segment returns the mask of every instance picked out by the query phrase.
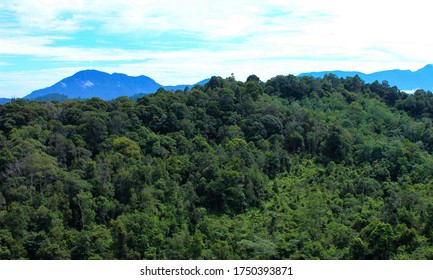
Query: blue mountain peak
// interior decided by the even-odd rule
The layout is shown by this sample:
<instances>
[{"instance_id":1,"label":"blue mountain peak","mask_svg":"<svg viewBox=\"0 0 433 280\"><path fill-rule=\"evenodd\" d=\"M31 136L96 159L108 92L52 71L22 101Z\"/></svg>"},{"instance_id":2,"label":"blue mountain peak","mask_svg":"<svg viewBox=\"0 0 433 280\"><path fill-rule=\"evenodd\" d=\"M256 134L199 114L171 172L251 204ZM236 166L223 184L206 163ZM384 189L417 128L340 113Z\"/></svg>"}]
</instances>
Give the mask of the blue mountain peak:
<instances>
[{"instance_id":1,"label":"blue mountain peak","mask_svg":"<svg viewBox=\"0 0 433 280\"><path fill-rule=\"evenodd\" d=\"M163 86L152 79L143 75L135 77L120 73L116 73L110 74L96 70L82 70L69 77L66 78L47 88L37 90L24 97L26 99L33 99L50 94L60 94L65 95L69 98L80 98L85 99L87 98L98 97L105 100L111 100L121 96L133 96L139 94L147 94L156 92L160 88L165 88L171 90L183 89L187 86L192 86L190 85L168 86Z\"/></svg>"},{"instance_id":2,"label":"blue mountain peak","mask_svg":"<svg viewBox=\"0 0 433 280\"><path fill-rule=\"evenodd\" d=\"M433 74L433 64L429 64L425 66L417 71L415 72L432 72Z\"/></svg>"}]
</instances>

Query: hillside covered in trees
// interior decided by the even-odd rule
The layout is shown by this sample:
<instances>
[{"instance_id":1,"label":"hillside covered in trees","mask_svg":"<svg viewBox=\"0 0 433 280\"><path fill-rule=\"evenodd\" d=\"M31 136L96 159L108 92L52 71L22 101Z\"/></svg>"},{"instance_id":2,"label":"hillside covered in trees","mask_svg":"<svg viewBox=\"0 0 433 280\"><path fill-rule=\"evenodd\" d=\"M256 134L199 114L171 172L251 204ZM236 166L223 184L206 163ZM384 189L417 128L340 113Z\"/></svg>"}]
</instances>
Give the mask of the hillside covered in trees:
<instances>
[{"instance_id":1,"label":"hillside covered in trees","mask_svg":"<svg viewBox=\"0 0 433 280\"><path fill-rule=\"evenodd\" d=\"M357 76L344 79L329 74L322 78L279 76L263 82L253 75L243 82L230 78L213 77L207 84L176 92L160 89L156 93L133 100L121 97L109 102L97 98L59 102L15 100L0 107L0 259L433 259L433 93L419 90L410 96L385 82L366 83Z\"/></svg>"}]
</instances>

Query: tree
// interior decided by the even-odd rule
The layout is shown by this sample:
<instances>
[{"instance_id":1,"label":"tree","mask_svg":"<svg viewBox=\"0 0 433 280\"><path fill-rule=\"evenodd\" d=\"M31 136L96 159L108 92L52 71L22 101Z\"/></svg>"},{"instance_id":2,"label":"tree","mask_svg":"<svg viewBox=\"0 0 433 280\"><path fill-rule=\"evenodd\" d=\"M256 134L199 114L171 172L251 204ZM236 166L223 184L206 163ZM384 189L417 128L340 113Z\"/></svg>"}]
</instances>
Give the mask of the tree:
<instances>
[{"instance_id":1,"label":"tree","mask_svg":"<svg viewBox=\"0 0 433 280\"><path fill-rule=\"evenodd\" d=\"M98 113L92 112L85 112L81 120L81 124L78 128L86 143L88 148L95 154L99 151L101 145L108 135L108 131L106 122L103 116Z\"/></svg>"},{"instance_id":2,"label":"tree","mask_svg":"<svg viewBox=\"0 0 433 280\"><path fill-rule=\"evenodd\" d=\"M393 251L393 230L391 225L381 222L372 222L369 226L364 229L363 235L365 235L368 245L367 258L374 259L379 259L383 260L385 259L389 259Z\"/></svg>"},{"instance_id":3,"label":"tree","mask_svg":"<svg viewBox=\"0 0 433 280\"><path fill-rule=\"evenodd\" d=\"M267 133L268 138L269 137L274 134L280 134L282 130L283 126L280 120L276 117L270 114L268 114L260 118L260 121L265 129Z\"/></svg>"},{"instance_id":4,"label":"tree","mask_svg":"<svg viewBox=\"0 0 433 280\"><path fill-rule=\"evenodd\" d=\"M114 150L119 152L126 156L130 157L131 158L139 159L142 157L141 152L141 150L138 144L134 141L126 137L123 136L118 138L113 141L113 146Z\"/></svg>"},{"instance_id":5,"label":"tree","mask_svg":"<svg viewBox=\"0 0 433 280\"><path fill-rule=\"evenodd\" d=\"M40 192L44 192L45 189L48 184L55 180L58 175L59 170L57 164L56 158L50 156L43 152L33 152L27 156L22 160L23 164L24 171L29 179L29 187L36 187Z\"/></svg>"},{"instance_id":6,"label":"tree","mask_svg":"<svg viewBox=\"0 0 433 280\"><path fill-rule=\"evenodd\" d=\"M213 76L212 76L208 83L205 86L206 89L216 90L214 89L218 88L222 88L223 86L223 79L221 77Z\"/></svg>"},{"instance_id":7,"label":"tree","mask_svg":"<svg viewBox=\"0 0 433 280\"><path fill-rule=\"evenodd\" d=\"M324 141L321 146L321 152L325 161L331 161L340 162L344 160L350 160L352 137L349 131L340 128L336 126L331 126L326 137L325 137Z\"/></svg>"},{"instance_id":8,"label":"tree","mask_svg":"<svg viewBox=\"0 0 433 280\"><path fill-rule=\"evenodd\" d=\"M366 258L367 252L367 246L361 238L355 238L351 240L349 249L350 259L355 260L362 260Z\"/></svg>"}]
</instances>

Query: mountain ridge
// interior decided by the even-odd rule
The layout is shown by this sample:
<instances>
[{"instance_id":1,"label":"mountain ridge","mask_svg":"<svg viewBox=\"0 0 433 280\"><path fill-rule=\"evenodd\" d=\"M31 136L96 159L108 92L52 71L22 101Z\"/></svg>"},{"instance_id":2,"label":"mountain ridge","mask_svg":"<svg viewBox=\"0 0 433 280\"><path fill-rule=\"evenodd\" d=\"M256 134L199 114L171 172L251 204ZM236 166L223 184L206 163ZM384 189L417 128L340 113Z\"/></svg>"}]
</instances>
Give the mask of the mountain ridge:
<instances>
[{"instance_id":1,"label":"mountain ridge","mask_svg":"<svg viewBox=\"0 0 433 280\"><path fill-rule=\"evenodd\" d=\"M65 78L51 86L41 89L36 90L24 97L24 99L33 100L46 95L53 94L58 94L65 95L69 98L79 98L83 99L97 97L106 100L111 100L121 96L132 96L140 94L148 94L156 92L160 88L171 90L185 89L187 86L191 87L195 85L185 85L165 86L158 83L150 77L144 75L136 76L131 76L121 73L115 73L111 74L96 70L91 69L80 71L69 77ZM209 79L205 79L195 84L205 84Z\"/></svg>"},{"instance_id":2,"label":"mountain ridge","mask_svg":"<svg viewBox=\"0 0 433 280\"><path fill-rule=\"evenodd\" d=\"M187 87L192 87L195 85L203 85L209 81L209 79L205 79L192 85L185 84L172 86L172 85L165 86L160 84L151 78L145 75L135 76L131 76L121 73L112 73L112 74L92 69L80 71L71 76L65 78L51 86L36 90L23 97L23 99L30 100L36 100L53 94L64 95L69 99L85 99L94 97L98 97L105 100L111 100L121 96L126 96L131 97L144 95L156 92L160 88L168 90L183 90ZM357 75L367 83L371 83L377 80L380 82L386 80L391 86L395 86L402 91L412 92L417 89L433 90L433 64L428 64L425 66L415 71L395 69L379 71L367 74L359 71L349 71L337 70L314 72L307 72L299 74L298 77L309 76L320 78L327 74L333 74L340 78L352 77ZM5 104L12 100L8 98L0 98L0 104Z\"/></svg>"},{"instance_id":3,"label":"mountain ridge","mask_svg":"<svg viewBox=\"0 0 433 280\"><path fill-rule=\"evenodd\" d=\"M368 74L357 71L350 71L334 70L330 71L308 72L299 74L298 76L311 76L317 78L322 77L326 74L333 74L340 78L351 77L357 75L367 83L371 83L377 80L380 82L386 80L391 86L395 86L403 91L410 91L418 89L433 90L433 64L429 64L415 71L395 69L375 72Z\"/></svg>"}]
</instances>

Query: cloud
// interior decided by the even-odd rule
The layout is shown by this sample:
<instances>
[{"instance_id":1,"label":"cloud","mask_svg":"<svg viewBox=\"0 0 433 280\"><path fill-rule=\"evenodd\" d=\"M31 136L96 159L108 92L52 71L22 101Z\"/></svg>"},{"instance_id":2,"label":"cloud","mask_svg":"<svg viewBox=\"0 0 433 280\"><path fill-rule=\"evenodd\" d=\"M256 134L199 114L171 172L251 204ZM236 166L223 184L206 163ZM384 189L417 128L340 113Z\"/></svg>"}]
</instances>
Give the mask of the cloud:
<instances>
[{"instance_id":1,"label":"cloud","mask_svg":"<svg viewBox=\"0 0 433 280\"><path fill-rule=\"evenodd\" d=\"M290 12L290 19L306 15L302 8L300 13L285 10L289 7L301 8L304 6L297 6L258 0L242 1L231 1L223 0L214 2L207 1L185 0L180 5L174 5L172 1L162 0L104 0L88 1L78 0L74 1L62 0L5 0L4 8L14 12L19 25L24 28L28 28L40 32L72 32L96 27L91 24L96 22L98 27L109 33L124 33L140 31L156 31L181 30L200 34L210 39L255 33L255 28L261 28L268 12L278 11L283 13Z\"/></svg>"},{"instance_id":2,"label":"cloud","mask_svg":"<svg viewBox=\"0 0 433 280\"><path fill-rule=\"evenodd\" d=\"M280 74L332 69L355 70L370 72L392 68L409 68L413 70L433 61L433 39L426 30L430 25L430 10L426 3L420 0L404 1L356 1L319 0L293 1L289 0L209 1L184 0L175 4L168 0L10 0L3 0L0 4L0 89L0 95L7 91L6 86L10 87L23 94L37 88L50 85L58 80L79 70L92 67L109 72L122 72L132 75L148 75L164 84L192 83L212 75L229 76L233 71L238 79L242 79L253 73L264 79ZM37 80L19 83L20 75L22 80L31 75L38 76ZM40 74L33 72L39 66Z\"/></svg>"}]
</instances>

